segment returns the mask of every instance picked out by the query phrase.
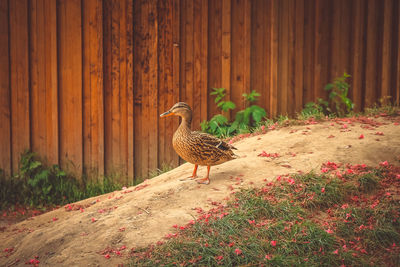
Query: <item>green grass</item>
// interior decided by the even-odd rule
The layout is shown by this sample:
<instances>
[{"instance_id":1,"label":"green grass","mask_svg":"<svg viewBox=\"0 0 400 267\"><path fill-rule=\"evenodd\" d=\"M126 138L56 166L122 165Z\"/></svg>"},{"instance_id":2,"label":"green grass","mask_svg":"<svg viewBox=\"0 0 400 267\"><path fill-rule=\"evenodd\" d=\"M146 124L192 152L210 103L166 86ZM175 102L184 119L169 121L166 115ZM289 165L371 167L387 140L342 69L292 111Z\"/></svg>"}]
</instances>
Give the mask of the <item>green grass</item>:
<instances>
[{"instance_id":1,"label":"green grass","mask_svg":"<svg viewBox=\"0 0 400 267\"><path fill-rule=\"evenodd\" d=\"M246 189L233 195L231 201L201 214L198 218L181 227L174 235L168 235L166 241L132 252L130 266L263 266L395 266L400 264L400 202L393 197L400 194L400 168L391 165L377 168L350 166L340 170L335 163L327 163L324 175L310 173L302 175L283 176L259 189Z\"/></svg>"},{"instance_id":2,"label":"green grass","mask_svg":"<svg viewBox=\"0 0 400 267\"><path fill-rule=\"evenodd\" d=\"M150 171L149 176L150 179L160 175L169 171L173 169L174 167L171 165L166 163L162 163L161 166L161 168L157 168L156 170ZM142 180L143 182L143 179L139 179Z\"/></svg>"},{"instance_id":3,"label":"green grass","mask_svg":"<svg viewBox=\"0 0 400 267\"><path fill-rule=\"evenodd\" d=\"M96 181L88 180L84 175L81 182L74 177L61 170L57 165L49 166L44 165L37 157L34 153L26 152L22 156L18 173L8 178L4 173L0 171L0 210L7 210L12 211L18 209L22 211L28 207L41 209L44 211L55 206L62 205L121 189L122 185L118 183L114 177L106 176Z\"/></svg>"}]
</instances>

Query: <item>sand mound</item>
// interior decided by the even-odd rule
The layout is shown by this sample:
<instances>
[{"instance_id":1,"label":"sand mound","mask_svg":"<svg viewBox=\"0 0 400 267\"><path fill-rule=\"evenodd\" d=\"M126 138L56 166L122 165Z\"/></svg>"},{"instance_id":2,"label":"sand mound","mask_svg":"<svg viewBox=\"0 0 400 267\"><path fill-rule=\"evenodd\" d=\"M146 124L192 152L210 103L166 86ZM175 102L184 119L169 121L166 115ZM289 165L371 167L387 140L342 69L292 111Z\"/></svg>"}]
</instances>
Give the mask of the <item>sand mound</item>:
<instances>
[{"instance_id":1,"label":"sand mound","mask_svg":"<svg viewBox=\"0 0 400 267\"><path fill-rule=\"evenodd\" d=\"M322 163L329 161L341 163L377 165L384 160L398 165L400 160L400 117L378 117L380 118L343 119L286 127L269 130L262 134L242 139L235 143L241 158L211 168L211 185L199 185L193 181L179 181L180 178L190 176L193 165L185 164L169 172L147 181L140 185L82 201L7 227L0 235L0 266L25 266L27 261L38 258L41 266L115 266L126 261L130 250L156 242L175 230L172 225L184 225L197 216L197 208L207 210L216 203L225 201L232 191L236 191L243 187L258 186L283 174L314 170L319 171ZM205 175L206 167L200 167L198 175ZM104 257L108 253L110 258Z\"/></svg>"}]
</instances>

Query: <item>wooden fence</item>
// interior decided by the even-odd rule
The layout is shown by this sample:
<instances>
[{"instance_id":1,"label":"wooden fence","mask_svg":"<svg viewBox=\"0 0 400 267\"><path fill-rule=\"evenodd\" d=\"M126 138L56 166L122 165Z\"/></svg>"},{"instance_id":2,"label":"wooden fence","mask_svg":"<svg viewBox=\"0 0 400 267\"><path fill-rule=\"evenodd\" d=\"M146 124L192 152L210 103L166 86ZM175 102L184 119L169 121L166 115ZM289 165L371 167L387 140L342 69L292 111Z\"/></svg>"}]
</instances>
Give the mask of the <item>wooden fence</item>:
<instances>
[{"instance_id":1,"label":"wooden fence","mask_svg":"<svg viewBox=\"0 0 400 267\"><path fill-rule=\"evenodd\" d=\"M147 176L148 171L156 169L164 163L178 165L179 159L171 147L172 135L178 124L177 118L159 119L159 114L167 110L177 101L186 101L194 109L193 128L199 128L199 123L218 112L210 93L212 87L225 87L230 98L239 108L243 107L242 93L256 90L262 95L258 103L266 109L270 117L283 113L293 114L301 109L305 103L327 95L322 87L345 71L352 75L350 95L359 110L385 96L390 96L398 105L400 92L400 1L394 0L162 0L0 0L0 167L8 173L17 171L20 154L26 149L35 151L50 164L56 164L78 175L84 173L92 177L106 174L119 173L121 182Z\"/></svg>"}]
</instances>

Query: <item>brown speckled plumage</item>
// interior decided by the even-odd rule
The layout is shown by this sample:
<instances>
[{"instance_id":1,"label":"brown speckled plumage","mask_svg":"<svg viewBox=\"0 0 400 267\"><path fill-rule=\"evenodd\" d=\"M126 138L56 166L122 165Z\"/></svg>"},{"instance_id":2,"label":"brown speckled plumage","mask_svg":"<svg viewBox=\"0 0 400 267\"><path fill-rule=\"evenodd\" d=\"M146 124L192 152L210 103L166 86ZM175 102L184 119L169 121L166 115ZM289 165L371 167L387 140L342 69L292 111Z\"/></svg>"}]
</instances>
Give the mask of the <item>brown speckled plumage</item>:
<instances>
[{"instance_id":1,"label":"brown speckled plumage","mask_svg":"<svg viewBox=\"0 0 400 267\"><path fill-rule=\"evenodd\" d=\"M174 105L170 110L160 115L161 117L173 115L181 116L182 121L176 132L174 134L172 142L174 149L180 157L181 157L186 161L196 165L193 173L192 178L196 178L197 165L204 166L208 166L208 172L211 165L212 166L217 165L236 158L236 156L231 149L237 149L214 136L204 133L196 131L191 131L190 127L192 116L192 112L189 106L186 103L180 102ZM209 182L207 172L207 177L201 180L204 184Z\"/></svg>"}]
</instances>

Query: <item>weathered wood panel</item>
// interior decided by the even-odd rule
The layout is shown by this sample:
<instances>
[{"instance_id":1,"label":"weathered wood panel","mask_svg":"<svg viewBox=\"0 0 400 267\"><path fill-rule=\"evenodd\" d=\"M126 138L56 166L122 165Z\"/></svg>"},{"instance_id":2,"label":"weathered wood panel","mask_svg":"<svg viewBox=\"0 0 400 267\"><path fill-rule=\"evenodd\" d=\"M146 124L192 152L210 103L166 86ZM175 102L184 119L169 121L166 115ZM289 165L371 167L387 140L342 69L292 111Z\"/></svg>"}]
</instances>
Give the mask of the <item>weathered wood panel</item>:
<instances>
[{"instance_id":1,"label":"weathered wood panel","mask_svg":"<svg viewBox=\"0 0 400 267\"><path fill-rule=\"evenodd\" d=\"M11 134L12 138L11 149L11 161L13 172L18 169L20 157L25 150L30 149L30 104L29 75L29 54L28 4L28 0L9 1L9 23L10 45L9 49L10 53L10 72L11 94Z\"/></svg>"},{"instance_id":2,"label":"weathered wood panel","mask_svg":"<svg viewBox=\"0 0 400 267\"><path fill-rule=\"evenodd\" d=\"M270 30L271 44L269 56L269 63L271 68L270 73L270 81L269 86L270 94L269 92L270 98L269 109L267 109L270 117L274 117L278 115L278 66L279 60L278 56L279 36L279 29L278 25L279 17L279 0L271 0L270 3L270 11L269 15L270 19L270 25L269 23Z\"/></svg>"},{"instance_id":3,"label":"weathered wood panel","mask_svg":"<svg viewBox=\"0 0 400 267\"><path fill-rule=\"evenodd\" d=\"M232 15L235 19L232 22L231 35L232 41L231 48L233 52L231 55L231 63L230 74L231 78L230 85L230 100L236 104L238 110L245 108L245 103L242 94L250 92L250 44L251 36L250 38L251 28L250 18L251 12L251 1L247 0L239 0L237 1L232 1Z\"/></svg>"},{"instance_id":4,"label":"weathered wood panel","mask_svg":"<svg viewBox=\"0 0 400 267\"><path fill-rule=\"evenodd\" d=\"M229 91L231 90L230 85L226 85L222 84L222 75L223 71L222 66L222 32L222 12L230 12L230 11L222 9L222 1L209 1L208 4L209 11L208 12L209 22L208 29L209 33L208 38L208 93L212 92L212 88L218 88L222 87ZM208 103L208 112L209 118L216 114L221 112L216 106L214 101L215 97L210 97ZM226 100L229 100L229 92ZM226 78L223 80L226 81Z\"/></svg>"},{"instance_id":5,"label":"weathered wood panel","mask_svg":"<svg viewBox=\"0 0 400 267\"><path fill-rule=\"evenodd\" d=\"M393 17L398 19L394 21L395 28L394 26L394 32L393 36L397 37L397 42L394 42L394 46L393 55L397 55L397 64L395 63L396 67L392 68L396 71L394 76L394 80L396 81L394 89L392 92L395 99L395 103L400 106L400 4L398 1L394 1L398 8L394 8L395 15ZM395 58L394 61L395 62Z\"/></svg>"},{"instance_id":6,"label":"weathered wood panel","mask_svg":"<svg viewBox=\"0 0 400 267\"><path fill-rule=\"evenodd\" d=\"M83 115L82 102L82 35L81 4L81 0L60 0L58 3L58 48L59 70L58 68L59 96L60 128L59 133L60 163L61 167L77 175L81 175L83 168L83 142L82 119Z\"/></svg>"},{"instance_id":7,"label":"weathered wood panel","mask_svg":"<svg viewBox=\"0 0 400 267\"><path fill-rule=\"evenodd\" d=\"M295 115L308 101L315 101L319 97L327 99L329 94L322 88L345 71L351 74L349 95L359 111L390 95L392 101L398 103L400 96L400 2L395 0L252 0L147 0L0 0L0 143L0 167L10 173L17 170L20 153L30 148L51 163L57 163L78 176L84 174L93 179L103 175L116 175L122 184L147 177L148 172L167 164L177 165L180 159L172 149L171 140L180 120L176 118L159 119L159 115L178 101L187 101L193 108L193 129L200 129L200 122L221 112L210 95L212 87L226 88L226 99L237 103L237 109L225 115L232 118L238 110L245 107L242 94L254 89L262 94L256 104L266 108L269 118L284 114Z\"/></svg>"},{"instance_id":8,"label":"weathered wood panel","mask_svg":"<svg viewBox=\"0 0 400 267\"><path fill-rule=\"evenodd\" d=\"M364 61L364 55L365 47L363 41L365 34L365 0L356 0L352 2L352 7L353 21L351 29L352 33L351 44L351 52L352 56L350 64L349 71L352 75L351 82L352 80L352 87L349 94L353 101L355 105L355 110L360 111L363 105L362 96L363 82L365 78L365 72L363 67Z\"/></svg>"},{"instance_id":9,"label":"weathered wood panel","mask_svg":"<svg viewBox=\"0 0 400 267\"><path fill-rule=\"evenodd\" d=\"M139 1L135 3L135 9L140 15L135 20L135 38L135 52L136 58L134 64L135 73L137 82L135 99L136 113L141 118L135 126L135 131L139 131L140 135L135 140L135 147L139 150L135 151L136 158L135 167L137 176L142 178L147 176L148 171L155 170L158 166L158 119L159 115L158 102L158 87L157 40L158 24L156 19L157 13L157 8L156 1Z\"/></svg>"},{"instance_id":10,"label":"weathered wood panel","mask_svg":"<svg viewBox=\"0 0 400 267\"><path fill-rule=\"evenodd\" d=\"M37 152L39 155L43 155L49 164L59 164L58 135L58 93L57 56L57 44L56 1L36 0L30 2L30 46L31 96L31 130L32 150Z\"/></svg>"},{"instance_id":11,"label":"weathered wood panel","mask_svg":"<svg viewBox=\"0 0 400 267\"><path fill-rule=\"evenodd\" d=\"M108 174L116 174L128 179L132 180L134 175L133 160L134 155L133 146L133 41L132 37L133 21L132 13L134 4L130 1L121 1L113 0L111 1L105 1L105 9L109 11L105 13L104 33L106 42L104 43L105 59L104 65L105 69L104 87L105 121L106 128L105 133L105 172Z\"/></svg>"},{"instance_id":12,"label":"weathered wood panel","mask_svg":"<svg viewBox=\"0 0 400 267\"><path fill-rule=\"evenodd\" d=\"M159 58L158 62L159 66L158 73L158 85L161 90L159 92L159 113L165 112L175 104L173 97L173 45L172 41L173 33L172 23L173 17L173 5L172 1L158 1L158 37L159 35L158 44L158 52ZM167 140L172 140L173 130L172 132L173 124L173 120L168 120L160 118L159 123L159 143L158 160L160 163L171 164L173 157L169 152L171 143Z\"/></svg>"},{"instance_id":13,"label":"weathered wood panel","mask_svg":"<svg viewBox=\"0 0 400 267\"><path fill-rule=\"evenodd\" d=\"M8 0L0 0L0 75L0 120L1 124L0 131L0 167L4 170L7 175L11 174L12 157L11 154L11 102L10 94L11 96L10 87L10 72L9 35L9 13Z\"/></svg>"},{"instance_id":14,"label":"weathered wood panel","mask_svg":"<svg viewBox=\"0 0 400 267\"><path fill-rule=\"evenodd\" d=\"M98 0L84 0L83 3L83 156L84 173L94 181L104 174L104 107L103 100L104 98L103 91L103 10L102 1Z\"/></svg>"},{"instance_id":15,"label":"weathered wood panel","mask_svg":"<svg viewBox=\"0 0 400 267\"><path fill-rule=\"evenodd\" d=\"M252 7L251 42L251 66L254 66L251 70L251 89L255 90L261 94L260 100L257 104L268 110L269 108L270 97L269 93L270 65L266 58L270 58L271 40L271 34L268 20L270 19L269 13L270 5L269 7L271 1L258 0L252 2Z\"/></svg>"},{"instance_id":16,"label":"weathered wood panel","mask_svg":"<svg viewBox=\"0 0 400 267\"><path fill-rule=\"evenodd\" d=\"M370 106L376 101L378 81L379 80L378 73L378 55L379 29L378 21L379 11L382 1L376 0L369 0L367 3L367 22L366 41L366 49L365 62L366 68L365 83L364 106Z\"/></svg>"}]
</instances>

